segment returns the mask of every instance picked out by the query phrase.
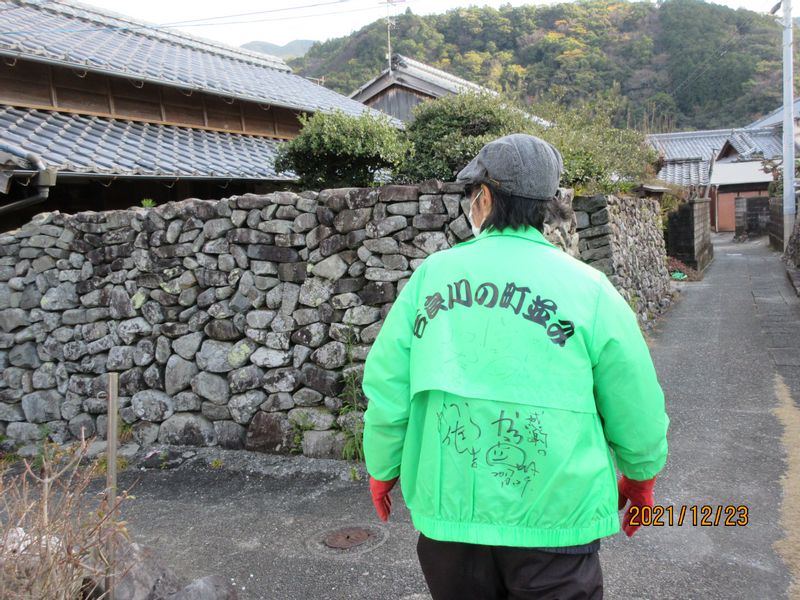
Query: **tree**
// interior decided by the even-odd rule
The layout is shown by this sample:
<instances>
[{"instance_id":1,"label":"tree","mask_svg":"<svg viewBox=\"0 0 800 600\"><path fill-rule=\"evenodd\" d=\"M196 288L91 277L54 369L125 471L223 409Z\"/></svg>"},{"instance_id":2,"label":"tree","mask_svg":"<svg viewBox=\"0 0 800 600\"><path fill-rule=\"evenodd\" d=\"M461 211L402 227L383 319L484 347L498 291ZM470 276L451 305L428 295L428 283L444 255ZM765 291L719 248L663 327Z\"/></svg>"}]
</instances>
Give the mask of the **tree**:
<instances>
[{"instance_id":1,"label":"tree","mask_svg":"<svg viewBox=\"0 0 800 600\"><path fill-rule=\"evenodd\" d=\"M630 101L627 113L613 123L616 127L645 124L650 127L709 128L743 126L780 105L780 27L771 16L742 9L736 10L699 0L666 0L658 3L622 0L585 0L540 6L461 8L436 15L416 16L409 11L397 17L392 45L398 52L494 90L503 90L527 106L539 99L557 98L565 106L589 100L620 83L620 93ZM325 78L325 84L347 95L386 69L386 22L382 19L346 37L317 44L305 56L291 64L302 75Z\"/></svg>"},{"instance_id":2,"label":"tree","mask_svg":"<svg viewBox=\"0 0 800 600\"><path fill-rule=\"evenodd\" d=\"M557 102L539 104L534 108L536 115L547 120L550 125L545 125L512 103L497 96L469 94L445 97L423 103L415 110L415 120L408 128L407 135L412 147L407 159L400 168L398 180L417 181L431 178L450 180L476 155L482 146L496 138L513 133L526 133L538 136L554 145L561 152L564 162L563 186L576 188L579 193L587 193L619 190L641 182L653 175L653 165L656 159L655 152L646 144L643 134L631 129L616 129L611 123L626 109L624 100L617 89L597 97L590 103L580 103L566 109Z\"/></svg>"},{"instance_id":3,"label":"tree","mask_svg":"<svg viewBox=\"0 0 800 600\"><path fill-rule=\"evenodd\" d=\"M464 165L491 139L515 132L525 132L530 130L531 122L529 115L504 103L498 97L487 94L466 93L424 102L415 108L415 119L406 131L412 149L400 169L401 178L412 180L436 179L451 180Z\"/></svg>"},{"instance_id":4,"label":"tree","mask_svg":"<svg viewBox=\"0 0 800 600\"><path fill-rule=\"evenodd\" d=\"M319 189L331 187L366 187L374 184L376 174L381 170L396 168L408 149L400 131L388 117L366 113L357 117L336 112L331 114L317 113L309 117L302 115L300 119L302 128L300 135L280 147L276 164L278 171L291 171L298 175L302 185L311 189Z\"/></svg>"}]
</instances>

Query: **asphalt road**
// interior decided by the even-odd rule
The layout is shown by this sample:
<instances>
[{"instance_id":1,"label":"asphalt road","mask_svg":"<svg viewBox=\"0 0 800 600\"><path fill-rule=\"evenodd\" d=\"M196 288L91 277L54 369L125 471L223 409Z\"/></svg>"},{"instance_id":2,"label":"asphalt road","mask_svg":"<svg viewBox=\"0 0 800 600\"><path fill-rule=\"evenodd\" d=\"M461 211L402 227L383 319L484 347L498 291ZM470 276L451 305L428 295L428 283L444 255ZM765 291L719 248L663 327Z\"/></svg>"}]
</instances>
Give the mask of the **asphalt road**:
<instances>
[{"instance_id":1,"label":"asphalt road","mask_svg":"<svg viewBox=\"0 0 800 600\"><path fill-rule=\"evenodd\" d=\"M729 236L715 238L716 256L703 281L683 285L680 300L653 332L651 349L666 396L671 423L669 461L656 486L657 503L673 507L675 521L682 505L688 507L684 525L644 528L630 540L621 535L604 541L601 553L608 600L727 600L800 598L797 588L790 592L791 568L800 566L800 451L800 303L789 285L778 255L768 250L764 241L732 244ZM122 474L122 485L136 484L126 514L134 540L155 546L169 564L186 579L217 573L233 579L243 600L382 599L423 600L429 598L415 555L416 533L398 493L391 522L383 525L374 516L365 481L352 481L350 466L339 462L265 456L211 449L202 451L175 470L128 471ZM692 526L691 506L747 506L748 517L746 526ZM320 541L329 532L345 526L365 527L372 535L369 541L346 552L329 549Z\"/></svg>"}]
</instances>

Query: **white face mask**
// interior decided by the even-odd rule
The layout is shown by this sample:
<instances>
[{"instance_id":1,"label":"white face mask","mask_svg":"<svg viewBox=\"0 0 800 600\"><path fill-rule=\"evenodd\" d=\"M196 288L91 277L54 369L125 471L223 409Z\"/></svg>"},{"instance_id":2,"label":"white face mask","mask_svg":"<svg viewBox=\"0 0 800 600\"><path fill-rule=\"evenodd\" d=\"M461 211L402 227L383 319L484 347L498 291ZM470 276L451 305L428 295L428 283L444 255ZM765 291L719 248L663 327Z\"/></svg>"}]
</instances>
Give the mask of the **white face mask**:
<instances>
[{"instance_id":1,"label":"white face mask","mask_svg":"<svg viewBox=\"0 0 800 600\"><path fill-rule=\"evenodd\" d=\"M474 237L478 237L481 232L481 228L475 225L472 218L472 208L474 204L483 193L482 187L478 194L472 202L470 206L469 214L467 216L470 223L472 232Z\"/></svg>"}]
</instances>

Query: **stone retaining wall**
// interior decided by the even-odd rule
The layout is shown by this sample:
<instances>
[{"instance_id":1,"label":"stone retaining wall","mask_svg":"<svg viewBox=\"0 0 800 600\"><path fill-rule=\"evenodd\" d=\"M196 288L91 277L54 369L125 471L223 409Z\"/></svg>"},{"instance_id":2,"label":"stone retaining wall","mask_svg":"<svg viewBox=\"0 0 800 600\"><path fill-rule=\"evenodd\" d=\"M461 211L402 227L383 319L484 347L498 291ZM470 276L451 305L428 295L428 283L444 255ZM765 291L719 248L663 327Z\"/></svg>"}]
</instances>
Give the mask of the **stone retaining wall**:
<instances>
[{"instance_id":1,"label":"stone retaining wall","mask_svg":"<svg viewBox=\"0 0 800 600\"><path fill-rule=\"evenodd\" d=\"M0 431L15 443L31 443L47 434L57 442L106 432L106 372L119 372L120 417L138 444L160 443L221 446L271 452L301 451L308 456L339 456L351 432L359 428L363 406L359 383L364 360L396 295L425 256L472 236L464 212L468 208L459 186L434 182L416 186L247 195L216 201L189 200L149 209L76 214L45 213L15 232L0 237ZM567 196L546 227L548 238L607 272L646 322L669 297L655 201L598 197L576 200L577 220Z\"/></svg>"},{"instance_id":2,"label":"stone retaining wall","mask_svg":"<svg viewBox=\"0 0 800 600\"><path fill-rule=\"evenodd\" d=\"M604 272L637 313L642 324L647 327L669 304L671 299L670 285L665 260L665 244L661 226L660 205L656 199L609 196L577 197L573 202L579 238L579 258Z\"/></svg>"}]
</instances>

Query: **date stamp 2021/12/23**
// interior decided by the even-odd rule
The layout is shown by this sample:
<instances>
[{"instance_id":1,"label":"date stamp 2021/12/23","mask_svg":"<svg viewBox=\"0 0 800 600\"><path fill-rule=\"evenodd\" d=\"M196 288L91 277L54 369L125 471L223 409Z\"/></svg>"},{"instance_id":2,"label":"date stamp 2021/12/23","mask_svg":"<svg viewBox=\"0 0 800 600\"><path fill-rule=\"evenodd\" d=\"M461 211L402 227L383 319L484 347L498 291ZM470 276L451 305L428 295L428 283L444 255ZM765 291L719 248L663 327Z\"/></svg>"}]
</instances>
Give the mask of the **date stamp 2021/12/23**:
<instances>
[{"instance_id":1,"label":"date stamp 2021/12/23","mask_svg":"<svg viewBox=\"0 0 800 600\"><path fill-rule=\"evenodd\" d=\"M631 506L629 510L630 514L630 526L650 526L657 527L690 525L694 526L709 527L723 526L728 527L742 527L749 524L749 508L745 505L682 505L678 506L666 505L654 505L653 507L647 506Z\"/></svg>"}]
</instances>

